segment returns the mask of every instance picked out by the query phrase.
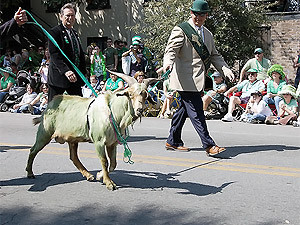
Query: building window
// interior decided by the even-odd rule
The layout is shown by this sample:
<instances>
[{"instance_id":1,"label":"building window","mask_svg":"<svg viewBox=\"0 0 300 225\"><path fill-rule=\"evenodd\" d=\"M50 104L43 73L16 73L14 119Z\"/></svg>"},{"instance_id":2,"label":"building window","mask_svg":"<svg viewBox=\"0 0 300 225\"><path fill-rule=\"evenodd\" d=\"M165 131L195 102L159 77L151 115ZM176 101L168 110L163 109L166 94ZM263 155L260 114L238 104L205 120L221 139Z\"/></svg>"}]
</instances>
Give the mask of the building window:
<instances>
[{"instance_id":1,"label":"building window","mask_svg":"<svg viewBox=\"0 0 300 225\"><path fill-rule=\"evenodd\" d=\"M96 10L109 9L111 8L110 1L108 0L87 0L88 6L87 4L86 10Z\"/></svg>"}]
</instances>

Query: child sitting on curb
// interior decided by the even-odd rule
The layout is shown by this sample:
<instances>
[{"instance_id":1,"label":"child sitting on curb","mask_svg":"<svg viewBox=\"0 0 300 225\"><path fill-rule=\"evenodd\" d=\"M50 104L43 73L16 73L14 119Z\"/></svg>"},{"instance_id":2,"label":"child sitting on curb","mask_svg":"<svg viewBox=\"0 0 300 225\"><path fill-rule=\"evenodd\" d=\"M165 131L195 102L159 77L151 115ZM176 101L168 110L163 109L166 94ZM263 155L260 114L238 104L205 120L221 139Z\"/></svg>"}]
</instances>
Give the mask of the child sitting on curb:
<instances>
[{"instance_id":1,"label":"child sitting on curb","mask_svg":"<svg viewBox=\"0 0 300 225\"><path fill-rule=\"evenodd\" d=\"M262 100L262 96L261 92L257 91L257 92L252 93L248 103L247 102L246 110L243 116L242 117L242 121L244 121L250 123L264 123L267 117L272 115L272 111L271 110L266 102Z\"/></svg>"},{"instance_id":2,"label":"child sitting on curb","mask_svg":"<svg viewBox=\"0 0 300 225\"><path fill-rule=\"evenodd\" d=\"M278 94L284 99L279 102L279 110L278 117L271 117L267 118L266 123L269 124L282 124L280 125L292 124L297 118L297 111L298 105L296 99L297 98L296 93L296 89L294 86L290 85L284 85L282 89Z\"/></svg>"},{"instance_id":3,"label":"child sitting on curb","mask_svg":"<svg viewBox=\"0 0 300 225\"><path fill-rule=\"evenodd\" d=\"M213 80L213 90L208 91L207 94L202 97L203 105L203 110L206 111L208 106L212 101L214 99L218 100L219 102L222 98L222 93L224 93L227 89L227 85L226 85L222 76L219 72L214 72L211 76Z\"/></svg>"}]
</instances>

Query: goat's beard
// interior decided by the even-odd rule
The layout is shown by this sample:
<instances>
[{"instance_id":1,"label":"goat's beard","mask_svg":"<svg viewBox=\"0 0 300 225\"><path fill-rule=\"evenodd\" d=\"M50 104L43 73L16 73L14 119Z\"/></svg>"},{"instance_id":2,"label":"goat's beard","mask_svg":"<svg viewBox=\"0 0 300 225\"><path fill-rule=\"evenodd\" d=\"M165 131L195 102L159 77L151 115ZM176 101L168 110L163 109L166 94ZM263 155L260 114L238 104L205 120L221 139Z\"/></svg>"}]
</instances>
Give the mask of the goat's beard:
<instances>
[{"instance_id":1,"label":"goat's beard","mask_svg":"<svg viewBox=\"0 0 300 225\"><path fill-rule=\"evenodd\" d=\"M132 118L132 126L139 118L141 123L142 114L138 115L140 116L134 115Z\"/></svg>"}]
</instances>

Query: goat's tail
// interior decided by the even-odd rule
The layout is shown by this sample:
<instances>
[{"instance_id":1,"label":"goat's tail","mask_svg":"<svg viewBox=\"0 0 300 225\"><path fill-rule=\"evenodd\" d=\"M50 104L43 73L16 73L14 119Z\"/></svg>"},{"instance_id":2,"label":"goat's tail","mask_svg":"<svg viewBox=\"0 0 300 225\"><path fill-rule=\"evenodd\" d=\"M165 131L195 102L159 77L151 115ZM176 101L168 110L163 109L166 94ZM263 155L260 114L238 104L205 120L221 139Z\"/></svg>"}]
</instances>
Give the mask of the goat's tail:
<instances>
[{"instance_id":1,"label":"goat's tail","mask_svg":"<svg viewBox=\"0 0 300 225\"><path fill-rule=\"evenodd\" d=\"M34 126L38 124L42 121L42 116L38 117L33 118L33 120L32 121Z\"/></svg>"}]
</instances>

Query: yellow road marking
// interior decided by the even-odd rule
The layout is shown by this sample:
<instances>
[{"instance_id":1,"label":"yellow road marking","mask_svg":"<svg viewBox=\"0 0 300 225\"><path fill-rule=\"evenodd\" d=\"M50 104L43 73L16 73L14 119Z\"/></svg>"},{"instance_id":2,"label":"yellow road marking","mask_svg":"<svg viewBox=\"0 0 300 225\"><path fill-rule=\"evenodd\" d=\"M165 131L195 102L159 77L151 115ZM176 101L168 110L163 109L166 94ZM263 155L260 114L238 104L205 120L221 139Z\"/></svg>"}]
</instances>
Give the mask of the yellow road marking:
<instances>
[{"instance_id":1,"label":"yellow road marking","mask_svg":"<svg viewBox=\"0 0 300 225\"><path fill-rule=\"evenodd\" d=\"M271 175L283 176L296 177L300 177L300 168L295 168L274 166L247 164L227 162L223 162L218 160L199 160L184 158L169 157L163 156L158 156L142 155L134 154L133 161L147 164L162 165L174 166L190 168L202 168L215 170L230 171L248 173L262 174ZM47 146L40 152L45 154L64 155L69 155L68 147L59 147ZM95 150L90 150L80 149L79 153L79 157L92 158L98 159L98 157ZM6 143L0 143L0 145L11 146L22 146L27 147L27 145L16 144ZM28 148L20 149L9 149L15 151L29 151L31 146L28 146ZM117 160L122 161L122 154L117 154Z\"/></svg>"}]
</instances>

